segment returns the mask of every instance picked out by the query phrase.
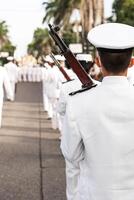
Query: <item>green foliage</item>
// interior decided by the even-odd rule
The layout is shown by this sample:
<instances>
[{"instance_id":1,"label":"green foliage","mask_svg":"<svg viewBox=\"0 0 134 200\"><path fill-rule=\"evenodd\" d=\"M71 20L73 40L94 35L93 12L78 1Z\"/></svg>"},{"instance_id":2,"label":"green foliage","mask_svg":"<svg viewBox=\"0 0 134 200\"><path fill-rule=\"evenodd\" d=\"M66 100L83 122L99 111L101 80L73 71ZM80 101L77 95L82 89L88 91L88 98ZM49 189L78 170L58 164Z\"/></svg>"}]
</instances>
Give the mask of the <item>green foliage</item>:
<instances>
[{"instance_id":1,"label":"green foliage","mask_svg":"<svg viewBox=\"0 0 134 200\"><path fill-rule=\"evenodd\" d=\"M28 54L30 54L37 58L37 59L42 56L45 55L49 54L51 51L56 54L59 53L59 48L57 47L56 46L54 42L51 38L48 32L48 29L37 28L34 33L32 42L28 45L28 50L27 48ZM72 27L71 25L68 25L65 30L65 31L62 32L62 35L63 39L68 46L71 43L76 43L76 33L73 32Z\"/></svg>"},{"instance_id":2,"label":"green foliage","mask_svg":"<svg viewBox=\"0 0 134 200\"><path fill-rule=\"evenodd\" d=\"M8 54L13 56L14 54L14 52L16 48L16 46L12 45L11 41L9 40L7 40L7 41L2 48L3 53L4 52L8 52L10 53Z\"/></svg>"},{"instance_id":3,"label":"green foliage","mask_svg":"<svg viewBox=\"0 0 134 200\"><path fill-rule=\"evenodd\" d=\"M71 25L67 25L69 26L65 28L63 33L62 36L64 41L67 45L68 47L70 43L77 43L76 38L76 34L73 30L73 27Z\"/></svg>"},{"instance_id":4,"label":"green foliage","mask_svg":"<svg viewBox=\"0 0 134 200\"><path fill-rule=\"evenodd\" d=\"M134 0L115 0L113 4L113 11L115 12L117 20L116 18L116 22L123 23L133 26L134 26Z\"/></svg>"},{"instance_id":5,"label":"green foliage","mask_svg":"<svg viewBox=\"0 0 134 200\"><path fill-rule=\"evenodd\" d=\"M37 58L45 54L47 54L47 49L50 48L52 41L51 43L50 37L48 33L48 30L47 29L37 28L34 33L32 42L28 45L28 49L27 50L29 54L31 54Z\"/></svg>"},{"instance_id":6,"label":"green foliage","mask_svg":"<svg viewBox=\"0 0 134 200\"><path fill-rule=\"evenodd\" d=\"M70 17L71 14L73 9L78 7L81 1L82 0L48 0L50 1L45 1L43 4L45 8L45 15L43 19L43 23L46 22L50 22L50 20L53 20L53 23L56 24L68 24Z\"/></svg>"},{"instance_id":7,"label":"green foliage","mask_svg":"<svg viewBox=\"0 0 134 200\"><path fill-rule=\"evenodd\" d=\"M0 38L7 37L8 32L8 28L5 21L1 21L3 22L0 22Z\"/></svg>"},{"instance_id":8,"label":"green foliage","mask_svg":"<svg viewBox=\"0 0 134 200\"><path fill-rule=\"evenodd\" d=\"M13 57L14 53L14 52L16 48L17 47L13 46L9 38L8 34L9 30L8 32L8 26L7 26L5 21L1 21L0 24L0 52L8 52L10 56L11 54ZM0 58L0 63L3 64L5 63L5 59L7 58Z\"/></svg>"}]
</instances>

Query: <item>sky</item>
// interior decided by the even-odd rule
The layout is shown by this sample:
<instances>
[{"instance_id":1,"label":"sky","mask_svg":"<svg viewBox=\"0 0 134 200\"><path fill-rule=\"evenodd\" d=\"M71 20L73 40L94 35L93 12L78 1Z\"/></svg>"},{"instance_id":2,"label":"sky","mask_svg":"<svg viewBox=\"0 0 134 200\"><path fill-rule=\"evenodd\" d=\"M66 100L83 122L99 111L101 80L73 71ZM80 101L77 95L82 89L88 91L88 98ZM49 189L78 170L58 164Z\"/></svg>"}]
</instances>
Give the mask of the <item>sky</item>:
<instances>
[{"instance_id":1,"label":"sky","mask_svg":"<svg viewBox=\"0 0 134 200\"><path fill-rule=\"evenodd\" d=\"M37 27L42 27L40 28L46 27L42 24L42 20L45 13L44 9L42 5L43 0L0 0L0 21L1 21L5 20L9 30L9 36L12 42L17 48L15 55L17 57L25 55L26 53L27 44L29 44L32 40L33 35L34 31ZM107 17L111 15L112 8L112 4L114 0L104 0L104 11L105 17Z\"/></svg>"}]
</instances>

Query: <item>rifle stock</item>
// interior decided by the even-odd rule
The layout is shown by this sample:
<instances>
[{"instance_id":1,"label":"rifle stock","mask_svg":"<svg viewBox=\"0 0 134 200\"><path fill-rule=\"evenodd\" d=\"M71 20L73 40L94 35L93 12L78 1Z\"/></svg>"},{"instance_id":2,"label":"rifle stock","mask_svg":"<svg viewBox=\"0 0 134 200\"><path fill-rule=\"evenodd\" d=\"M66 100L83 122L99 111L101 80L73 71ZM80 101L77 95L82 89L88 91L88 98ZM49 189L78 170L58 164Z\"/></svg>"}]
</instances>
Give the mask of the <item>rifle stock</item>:
<instances>
[{"instance_id":1,"label":"rifle stock","mask_svg":"<svg viewBox=\"0 0 134 200\"><path fill-rule=\"evenodd\" d=\"M82 84L82 87L85 88L91 88L96 86L93 82L91 78L89 76L85 71L82 66L75 57L73 53L71 51L66 45L62 39L61 39L57 33L60 30L58 26L54 27L50 24L49 25L49 29L50 27L49 33L55 42L58 47L60 48L61 52L64 56L66 59L66 60L72 69L78 77Z\"/></svg>"},{"instance_id":2,"label":"rifle stock","mask_svg":"<svg viewBox=\"0 0 134 200\"><path fill-rule=\"evenodd\" d=\"M60 66L60 64L56 59L52 53L50 55L53 60L57 66L58 68L61 72L67 81L71 81L72 80L66 72L62 66Z\"/></svg>"}]
</instances>

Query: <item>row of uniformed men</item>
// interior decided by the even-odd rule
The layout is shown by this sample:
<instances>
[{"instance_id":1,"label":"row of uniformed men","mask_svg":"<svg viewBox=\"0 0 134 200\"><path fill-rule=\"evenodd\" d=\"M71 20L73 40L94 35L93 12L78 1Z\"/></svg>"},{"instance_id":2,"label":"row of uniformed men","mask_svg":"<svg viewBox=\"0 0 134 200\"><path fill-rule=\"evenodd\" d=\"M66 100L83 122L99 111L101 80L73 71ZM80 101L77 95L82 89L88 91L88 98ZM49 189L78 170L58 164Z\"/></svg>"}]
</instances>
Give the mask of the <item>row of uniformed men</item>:
<instances>
[{"instance_id":1,"label":"row of uniformed men","mask_svg":"<svg viewBox=\"0 0 134 200\"><path fill-rule=\"evenodd\" d=\"M42 75L43 74L42 71L42 67L41 67L37 65L33 66L23 66L18 68L18 81L21 82L41 82L43 78Z\"/></svg>"},{"instance_id":2,"label":"row of uniformed men","mask_svg":"<svg viewBox=\"0 0 134 200\"><path fill-rule=\"evenodd\" d=\"M61 67L63 67L66 72L72 80L73 81L67 81L59 70L55 65L53 61L50 56L46 56L46 68L44 68L43 90L43 100L44 110L47 111L48 115L48 119L51 119L53 129L59 129L61 134L60 139L62 136L63 124L66 111L67 102L69 97L69 93L76 91L80 89L82 85L80 81L76 75L72 70L73 69L67 69L65 66L65 57L59 55L54 57L60 62ZM76 192L76 185L78 180L78 176L79 170L77 171L71 163L65 159L66 167L66 189L67 199L70 200L74 200L74 195ZM93 77L96 77L99 72L99 71L96 65L95 64L95 69L91 71L90 66L93 61L93 60L90 54L78 54L77 53L76 58L82 65L87 73L91 72ZM93 78L94 83L98 84L99 86L100 82L94 79Z\"/></svg>"},{"instance_id":3,"label":"row of uniformed men","mask_svg":"<svg viewBox=\"0 0 134 200\"><path fill-rule=\"evenodd\" d=\"M5 69L6 67L10 80L13 82L41 82L43 78L42 67L41 68L38 64L34 65L29 63L29 64L21 66L18 67L14 62L14 58L10 56L10 57L6 58L10 61L6 64L5 65Z\"/></svg>"},{"instance_id":4,"label":"row of uniformed men","mask_svg":"<svg viewBox=\"0 0 134 200\"><path fill-rule=\"evenodd\" d=\"M15 99L15 87L17 82L23 81L38 82L43 80L42 73L43 75L42 68L40 67L35 67L27 66L29 67L22 66L24 67L18 67L14 62L14 58L10 56L7 58L8 62L3 66L4 67L0 66L0 126L1 128L2 118L2 114L3 100L4 98L10 100L10 101L14 101ZM6 95L5 97L4 94ZM5 91L5 93L3 92Z\"/></svg>"},{"instance_id":5,"label":"row of uniformed men","mask_svg":"<svg viewBox=\"0 0 134 200\"><path fill-rule=\"evenodd\" d=\"M58 55L55 56L56 60L58 60L60 64L61 65L72 80L73 81L67 81L63 75L55 64L51 57L48 54L45 59L45 67L42 68L42 75L43 95L43 105L44 109L48 114L48 119L52 119L52 128L55 129L59 129L61 132L63 120L65 113L67 101L69 94L70 93L80 89L82 85L79 79L74 72L70 68L68 69L65 65L65 60L64 56ZM76 58L82 65L87 73L89 73L92 78L93 82L99 85L101 83L102 77L100 78L99 74L101 74L101 73L100 69L96 63L90 68L90 62L93 62L92 56L89 54L78 54L77 53ZM134 84L134 66L129 69L128 75L128 79L131 84Z\"/></svg>"},{"instance_id":6,"label":"row of uniformed men","mask_svg":"<svg viewBox=\"0 0 134 200\"><path fill-rule=\"evenodd\" d=\"M52 58L48 55L45 59L46 63L45 64L46 68L43 68L43 100L44 110L48 112L48 119L52 119L52 128L54 129L58 129L61 131L62 124L64 112L66 99L69 93L81 88L81 84L78 78L74 72L66 67L65 66L65 60L64 56L58 55L55 56L56 60L58 60L60 64L60 65L68 75L73 81L67 81L64 76L55 64ZM86 69L84 69L89 71L89 70L87 66L88 64L90 66L89 62L92 62L92 58L90 54L77 54L76 58L81 62L85 62Z\"/></svg>"},{"instance_id":7,"label":"row of uniformed men","mask_svg":"<svg viewBox=\"0 0 134 200\"><path fill-rule=\"evenodd\" d=\"M8 59L9 62L2 68L5 73L7 78L5 79L9 82L5 84L6 89L8 84L8 88L7 93L13 93L11 94L7 94L7 96L13 96L7 99L14 101L15 97L15 86L17 82L24 81L32 81L37 82L42 81L43 83L43 98L45 103L44 105L44 109L49 112L48 113L49 118L52 118L53 126L51 127L61 129L61 121L57 112L57 104L59 97L60 88L63 82L67 81L66 80L57 67L55 66L53 61L50 56L47 56L46 59L45 68L43 67L34 67L30 66L26 67L25 66L21 67L17 67L17 66L13 61L13 57L9 56ZM65 63L64 62L63 56L58 55L57 54L56 59L60 61L61 66L64 67ZM67 68L65 68L71 79L75 78L76 77L72 70L67 70ZM84 59L85 59L85 61L91 60L90 55L87 59L87 55ZM1 104L1 114L2 112L2 102ZM3 83L1 83L1 88L3 87ZM3 99L3 95L1 95L1 99ZM1 79L2 82L2 77ZM2 72L1 75L2 76Z\"/></svg>"}]
</instances>

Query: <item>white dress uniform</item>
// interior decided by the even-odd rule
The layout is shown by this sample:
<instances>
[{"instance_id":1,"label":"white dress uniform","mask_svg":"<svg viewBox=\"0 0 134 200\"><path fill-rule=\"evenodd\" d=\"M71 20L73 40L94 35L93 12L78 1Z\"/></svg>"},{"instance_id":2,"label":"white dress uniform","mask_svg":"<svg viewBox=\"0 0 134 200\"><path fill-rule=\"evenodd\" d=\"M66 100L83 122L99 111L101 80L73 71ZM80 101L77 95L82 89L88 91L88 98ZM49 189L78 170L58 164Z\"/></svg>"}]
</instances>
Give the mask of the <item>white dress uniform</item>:
<instances>
[{"instance_id":1,"label":"white dress uniform","mask_svg":"<svg viewBox=\"0 0 134 200\"><path fill-rule=\"evenodd\" d=\"M28 67L24 65L24 67L23 65L21 69L22 77L22 81L27 82L28 80L27 71L28 73Z\"/></svg>"},{"instance_id":2,"label":"white dress uniform","mask_svg":"<svg viewBox=\"0 0 134 200\"><path fill-rule=\"evenodd\" d=\"M37 73L37 82L41 82L42 80L42 70L40 66L38 66L36 67Z\"/></svg>"},{"instance_id":3,"label":"white dress uniform","mask_svg":"<svg viewBox=\"0 0 134 200\"><path fill-rule=\"evenodd\" d=\"M121 200L120 196L123 196L123 200L127 200L134 196L134 190L129 191L134 187L134 179L132 182L131 178L134 174L134 151L133 153L134 139L133 133L134 127L134 107L132 106L134 101L134 87L129 85L126 77L105 77L101 85L83 94L80 94L70 98L70 102L68 102L68 106L64 131L62 136L61 145L62 151L66 159L72 161L79 162L80 166L79 188L78 189L79 193L76 199L81 200L90 200L94 199L99 200Z\"/></svg>"},{"instance_id":4,"label":"white dress uniform","mask_svg":"<svg viewBox=\"0 0 134 200\"><path fill-rule=\"evenodd\" d=\"M33 68L33 66L28 66L27 72L28 82L32 82L33 80L32 74Z\"/></svg>"},{"instance_id":5,"label":"white dress uniform","mask_svg":"<svg viewBox=\"0 0 134 200\"><path fill-rule=\"evenodd\" d=\"M72 74L71 78L74 78L75 76L75 79L66 83L62 85L60 93L60 95L58 103L57 109L60 115L61 123L60 131L62 135L62 125L63 123L66 110L67 103L69 95L69 93L74 92L81 89L82 88L82 84L76 75L76 73L74 77L73 73L70 74ZM73 200L77 192L78 181L80 170L79 165L73 164L67 160L65 158L66 168L66 191L67 199L69 200ZM90 54L77 54L76 58L80 61L84 61L85 63L93 60ZM101 84L97 81L93 80L94 83L99 84Z\"/></svg>"},{"instance_id":6,"label":"white dress uniform","mask_svg":"<svg viewBox=\"0 0 134 200\"><path fill-rule=\"evenodd\" d=\"M22 67L18 67L18 82L22 82Z\"/></svg>"},{"instance_id":7,"label":"white dress uniform","mask_svg":"<svg viewBox=\"0 0 134 200\"><path fill-rule=\"evenodd\" d=\"M62 85L62 86L58 103L57 109L60 115L61 121L61 128L60 130L62 135L62 128L65 115L66 111L66 108L69 96L70 93L81 89L82 85L78 78L77 79L70 81ZM67 199L69 200L73 200L77 192L78 181L80 172L79 164L75 164L75 165L70 162L69 161L65 159L66 167L66 191ZM99 85L100 83L100 82L93 80L94 82L95 83Z\"/></svg>"},{"instance_id":8,"label":"white dress uniform","mask_svg":"<svg viewBox=\"0 0 134 200\"><path fill-rule=\"evenodd\" d=\"M2 112L3 102L4 94L4 90L5 88L6 98L12 101L13 99L13 94L9 78L6 70L5 69L5 68L0 66L0 126L1 128L2 116Z\"/></svg>"},{"instance_id":9,"label":"white dress uniform","mask_svg":"<svg viewBox=\"0 0 134 200\"><path fill-rule=\"evenodd\" d=\"M8 76L10 80L11 86L13 93L13 101L15 98L15 86L18 80L18 68L16 64L15 64L11 61L6 64L5 65L5 69L7 70Z\"/></svg>"},{"instance_id":10,"label":"white dress uniform","mask_svg":"<svg viewBox=\"0 0 134 200\"><path fill-rule=\"evenodd\" d=\"M47 111L48 113L49 109L49 102L47 94L46 90L47 92L47 77L48 73L47 70L48 72L47 68L43 67L42 68L42 86L43 100L43 107L44 111ZM53 115L49 116L51 119L52 116Z\"/></svg>"},{"instance_id":11,"label":"white dress uniform","mask_svg":"<svg viewBox=\"0 0 134 200\"><path fill-rule=\"evenodd\" d=\"M48 81L50 81L49 76L51 69L51 68L50 64L54 62L53 61L52 59L48 54L45 58L46 63L44 64L47 70L47 72L45 76L45 80L43 77L44 81L43 79L43 88L44 86L43 90L44 88L45 92L44 94L46 95L42 98L44 98L44 108L48 113L48 119L52 119L53 113L52 104L49 97L48 98L49 94L49 86L50 82Z\"/></svg>"},{"instance_id":12,"label":"white dress uniform","mask_svg":"<svg viewBox=\"0 0 134 200\"><path fill-rule=\"evenodd\" d=\"M35 82L39 82L40 81L39 78L40 80L39 75L39 67L35 66L34 65L33 72L33 81Z\"/></svg>"},{"instance_id":13,"label":"white dress uniform","mask_svg":"<svg viewBox=\"0 0 134 200\"><path fill-rule=\"evenodd\" d=\"M60 86L61 84L59 80L60 80L60 74L59 70L55 65L54 67L48 70L47 87L47 94L50 102L52 106L52 127L53 129L57 129L59 126L59 117L57 111L57 103L59 96L60 90Z\"/></svg>"},{"instance_id":14,"label":"white dress uniform","mask_svg":"<svg viewBox=\"0 0 134 200\"><path fill-rule=\"evenodd\" d=\"M134 137L133 133L134 127L134 107L132 106L134 101L134 88L128 81L126 76L107 76L103 78L102 84L90 90L71 96L68 100L61 143L61 147L64 157L75 165L80 165L80 171L77 192L73 200L133 200L134 194ZM120 41L124 42L119 46L118 42L114 40L108 41L105 36L104 48L108 47L109 42L113 43L109 48L115 49L116 45L123 49L134 47L134 29L128 27L130 33L129 35L125 29L125 33L126 40L122 40L122 38L119 34ZM118 36L111 31L116 32L116 24L115 27L111 26L110 34ZM123 35L124 29L121 28L121 32ZM101 33L103 36L103 29L101 29ZM95 37L99 37L97 33ZM102 46L102 41L100 41L100 42ZM95 40L97 45L97 41Z\"/></svg>"},{"instance_id":15,"label":"white dress uniform","mask_svg":"<svg viewBox=\"0 0 134 200\"><path fill-rule=\"evenodd\" d=\"M60 93L58 103L57 109L60 115L64 117L66 111L66 107L68 96L69 98L69 93L70 93L77 90L81 89L82 84L81 83L78 78L76 79L71 81L65 82L67 83L62 84L60 91Z\"/></svg>"},{"instance_id":16,"label":"white dress uniform","mask_svg":"<svg viewBox=\"0 0 134 200\"><path fill-rule=\"evenodd\" d=\"M127 76L129 81L133 86L134 84L134 65L130 68L128 68L128 72Z\"/></svg>"},{"instance_id":17,"label":"white dress uniform","mask_svg":"<svg viewBox=\"0 0 134 200\"><path fill-rule=\"evenodd\" d=\"M78 78L74 80L70 81L63 84L60 91L60 94L57 107L57 111L58 111L60 115L60 120L61 122L60 127L60 131L62 135L62 128L64 117L66 112L66 108L67 102L69 95L69 93L80 89L81 87L81 83ZM70 162L69 161L65 159L66 169L66 191L67 199L69 200L73 200L74 196L75 196L77 191L77 187L79 175L80 169L79 170L79 165L75 164L75 165Z\"/></svg>"}]
</instances>

